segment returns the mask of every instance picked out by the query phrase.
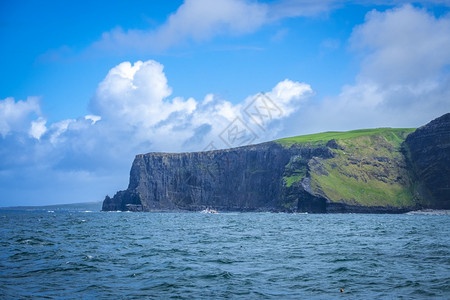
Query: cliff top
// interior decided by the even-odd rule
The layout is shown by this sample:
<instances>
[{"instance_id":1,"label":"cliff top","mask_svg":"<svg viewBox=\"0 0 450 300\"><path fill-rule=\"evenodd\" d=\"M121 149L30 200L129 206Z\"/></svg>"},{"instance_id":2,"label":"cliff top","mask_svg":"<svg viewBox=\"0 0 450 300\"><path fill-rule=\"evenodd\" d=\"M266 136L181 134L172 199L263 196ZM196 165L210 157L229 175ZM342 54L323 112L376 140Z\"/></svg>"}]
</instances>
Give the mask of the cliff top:
<instances>
[{"instance_id":1,"label":"cliff top","mask_svg":"<svg viewBox=\"0 0 450 300\"><path fill-rule=\"evenodd\" d=\"M304 144L317 145L324 144L333 139L336 140L343 140L352 139L364 136L381 135L388 139L392 137L395 138L396 134L405 132L409 133L413 132L416 128L377 128L373 129L363 129L348 131L330 131L321 133L305 135L298 136L279 139L274 141L284 146L290 146L296 144ZM403 140L399 140L400 143Z\"/></svg>"}]
</instances>

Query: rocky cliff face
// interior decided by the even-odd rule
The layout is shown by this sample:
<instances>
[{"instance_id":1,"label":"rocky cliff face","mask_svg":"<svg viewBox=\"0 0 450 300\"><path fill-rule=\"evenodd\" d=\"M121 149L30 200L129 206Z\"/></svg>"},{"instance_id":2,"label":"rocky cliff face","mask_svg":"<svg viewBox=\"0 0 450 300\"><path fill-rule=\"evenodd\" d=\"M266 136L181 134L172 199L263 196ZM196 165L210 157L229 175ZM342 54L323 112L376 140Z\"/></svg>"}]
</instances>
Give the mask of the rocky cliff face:
<instances>
[{"instance_id":1,"label":"rocky cliff face","mask_svg":"<svg viewBox=\"0 0 450 300\"><path fill-rule=\"evenodd\" d=\"M415 183L414 190L416 199L426 207L435 208L450 209L450 112L444 115L419 128L414 132L408 136L405 142L409 166Z\"/></svg>"},{"instance_id":2,"label":"rocky cliff face","mask_svg":"<svg viewBox=\"0 0 450 300\"><path fill-rule=\"evenodd\" d=\"M330 158L333 154L327 147L294 147L286 148L276 143L267 143L233 149L204 152L172 154L160 153L152 153L136 156L130 174L130 181L128 189L117 193L112 199L108 197L104 200L103 210L129 210L142 211L165 210L200 210L210 206L219 210L236 211L292 211L297 209L298 197L289 197L283 177L286 172L285 168L291 161L297 161L301 165L306 166L307 161L314 157Z\"/></svg>"},{"instance_id":3,"label":"rocky cliff face","mask_svg":"<svg viewBox=\"0 0 450 300\"><path fill-rule=\"evenodd\" d=\"M208 207L223 211L351 212L401 212L421 207L447 208L449 196L449 153L450 113L415 131L404 143L411 129L383 129L337 133L328 133L294 138L238 148L205 152L171 154L165 153L152 153L136 156L131 169L128 189L117 193L113 198L105 197L102 210L141 211L201 210Z\"/></svg>"}]
</instances>

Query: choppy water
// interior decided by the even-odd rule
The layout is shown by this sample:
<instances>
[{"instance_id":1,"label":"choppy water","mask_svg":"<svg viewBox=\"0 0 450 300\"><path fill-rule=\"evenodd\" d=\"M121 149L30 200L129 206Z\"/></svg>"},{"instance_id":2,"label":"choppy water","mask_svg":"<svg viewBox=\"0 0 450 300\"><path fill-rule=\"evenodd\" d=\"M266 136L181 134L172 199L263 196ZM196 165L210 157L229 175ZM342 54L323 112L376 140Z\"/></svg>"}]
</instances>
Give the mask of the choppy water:
<instances>
[{"instance_id":1,"label":"choppy water","mask_svg":"<svg viewBox=\"0 0 450 300\"><path fill-rule=\"evenodd\" d=\"M134 298L221 298L258 299L273 298L334 299L427 298L450 299L450 215L313 215L260 213L226 214L174 213L112 213L12 211L0 211L0 298L15 299L24 297L89 299Z\"/></svg>"}]
</instances>

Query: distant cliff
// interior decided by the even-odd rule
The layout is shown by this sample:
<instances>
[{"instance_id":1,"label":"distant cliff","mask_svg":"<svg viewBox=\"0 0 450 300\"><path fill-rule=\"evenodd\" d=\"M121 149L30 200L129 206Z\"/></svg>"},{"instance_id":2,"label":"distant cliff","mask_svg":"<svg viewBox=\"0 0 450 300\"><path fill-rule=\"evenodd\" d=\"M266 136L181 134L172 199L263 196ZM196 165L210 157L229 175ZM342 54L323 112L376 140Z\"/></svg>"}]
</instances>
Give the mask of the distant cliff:
<instances>
[{"instance_id":1,"label":"distant cliff","mask_svg":"<svg viewBox=\"0 0 450 300\"><path fill-rule=\"evenodd\" d=\"M113 198L106 197L103 203L103 211L167 211L182 210L197 211L208 207L223 211L275 211L298 212L401 212L419 208L448 208L450 174L449 169L449 154L450 114L446 114L415 131L411 129L395 129L387 128L341 132L332 132L288 138L266 143L231 149L202 152L170 154L166 153L150 153L136 156L131 169L128 190L117 192Z\"/></svg>"}]
</instances>

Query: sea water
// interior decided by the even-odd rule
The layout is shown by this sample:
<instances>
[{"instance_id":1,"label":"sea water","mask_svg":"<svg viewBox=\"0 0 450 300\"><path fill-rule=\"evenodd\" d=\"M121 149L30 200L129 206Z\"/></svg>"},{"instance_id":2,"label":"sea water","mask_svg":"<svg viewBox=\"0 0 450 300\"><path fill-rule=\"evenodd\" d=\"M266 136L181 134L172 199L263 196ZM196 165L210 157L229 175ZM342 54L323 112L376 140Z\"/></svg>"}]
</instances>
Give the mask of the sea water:
<instances>
[{"instance_id":1,"label":"sea water","mask_svg":"<svg viewBox=\"0 0 450 300\"><path fill-rule=\"evenodd\" d=\"M170 298L189 299L231 298L238 299L380 299L402 298L407 299L450 299L450 215L392 215L233 213L208 214L192 213L120 213L69 211L0 211L0 299L37 298L91 299L166 299Z\"/></svg>"}]
</instances>

